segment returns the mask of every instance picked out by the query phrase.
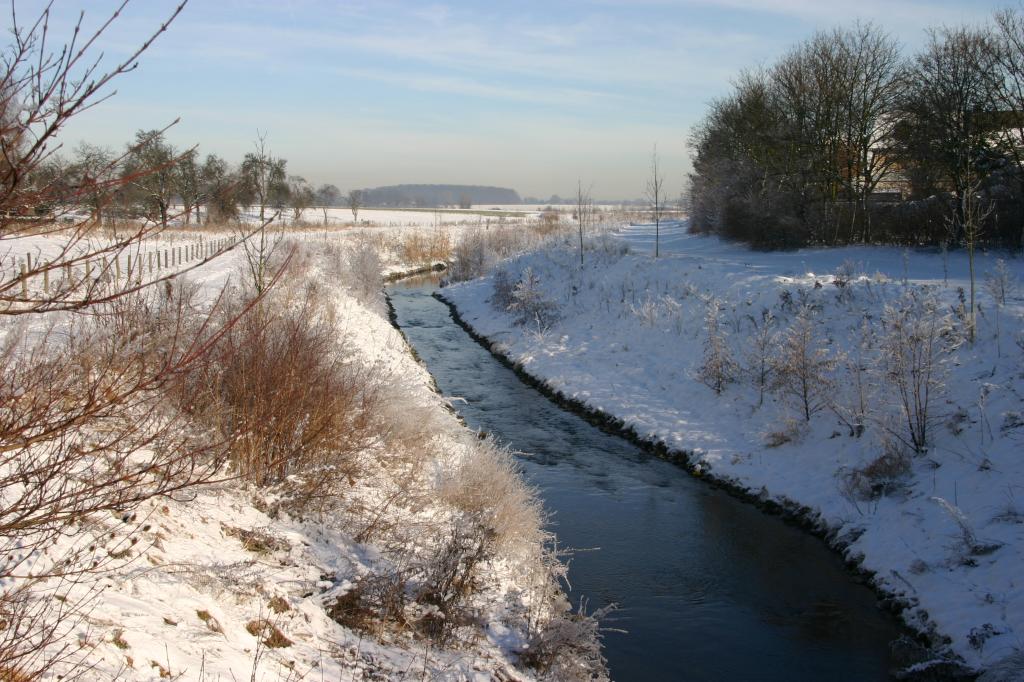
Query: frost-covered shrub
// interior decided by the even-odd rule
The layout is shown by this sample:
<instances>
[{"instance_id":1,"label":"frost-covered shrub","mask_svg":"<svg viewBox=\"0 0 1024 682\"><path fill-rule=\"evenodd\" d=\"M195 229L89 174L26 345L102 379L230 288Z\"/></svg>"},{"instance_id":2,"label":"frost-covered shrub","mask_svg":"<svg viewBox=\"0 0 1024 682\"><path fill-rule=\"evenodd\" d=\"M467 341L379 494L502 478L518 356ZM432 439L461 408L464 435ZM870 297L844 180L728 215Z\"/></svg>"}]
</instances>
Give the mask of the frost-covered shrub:
<instances>
[{"instance_id":1,"label":"frost-covered shrub","mask_svg":"<svg viewBox=\"0 0 1024 682\"><path fill-rule=\"evenodd\" d=\"M830 406L839 419L848 427L851 436L862 437L871 413L871 398L873 393L870 374L875 360L874 339L874 331L868 320L864 318L860 326L859 338L855 346L843 359L841 363L845 381L837 387L836 395Z\"/></svg>"},{"instance_id":2,"label":"frost-covered shrub","mask_svg":"<svg viewBox=\"0 0 1024 682\"><path fill-rule=\"evenodd\" d=\"M507 450L495 446L489 440L476 443L462 459L450 478L442 485L441 498L463 513L473 516L490 532L496 549L515 553L539 547L543 540L540 530L545 522L542 506L534 490L525 483L515 459Z\"/></svg>"},{"instance_id":3,"label":"frost-covered shrub","mask_svg":"<svg viewBox=\"0 0 1024 682\"><path fill-rule=\"evenodd\" d=\"M836 363L830 355L816 332L811 308L805 306L801 308L794 321L781 337L774 367L773 389L794 402L806 422L810 420L811 416L828 406L832 395L833 383L832 373Z\"/></svg>"},{"instance_id":4,"label":"frost-covered shrub","mask_svg":"<svg viewBox=\"0 0 1024 682\"><path fill-rule=\"evenodd\" d=\"M505 311L509 310L515 300L513 295L516 283L507 269L500 267L495 270L492 281L493 291L490 301L491 305L496 309L500 311Z\"/></svg>"},{"instance_id":5,"label":"frost-covered shrub","mask_svg":"<svg viewBox=\"0 0 1024 682\"><path fill-rule=\"evenodd\" d=\"M762 310L760 323L751 316L752 330L744 355L745 371L759 391L758 407L763 404L765 390L770 386L773 369L772 353L776 343L776 319L768 308Z\"/></svg>"},{"instance_id":6,"label":"frost-covered shrub","mask_svg":"<svg viewBox=\"0 0 1024 682\"><path fill-rule=\"evenodd\" d=\"M861 467L841 469L837 474L840 490L849 500L872 500L892 493L901 487L911 468L911 460L904 449L896 444L886 442L883 453L875 459Z\"/></svg>"},{"instance_id":7,"label":"frost-covered shrub","mask_svg":"<svg viewBox=\"0 0 1024 682\"><path fill-rule=\"evenodd\" d=\"M239 476L258 486L285 486L291 500L300 507L318 503L344 489L358 472L357 454L377 437L378 395L372 375L351 365L340 331L317 287L307 286L295 291L277 289L228 329L215 350L211 363L188 377L182 399L229 443L231 462ZM224 312L228 320L236 313L230 308Z\"/></svg>"},{"instance_id":8,"label":"frost-covered shrub","mask_svg":"<svg viewBox=\"0 0 1024 682\"><path fill-rule=\"evenodd\" d=\"M631 306L631 310L634 316L636 316L645 327L653 327L657 324L658 318L658 302L648 294L638 305Z\"/></svg>"},{"instance_id":9,"label":"frost-covered shrub","mask_svg":"<svg viewBox=\"0 0 1024 682\"><path fill-rule=\"evenodd\" d=\"M995 269L987 275L985 287L995 303L995 312L997 355L1001 356L1001 341L1000 314L1007 301L1014 293L1016 289L1016 280L1003 259L997 259Z\"/></svg>"},{"instance_id":10,"label":"frost-covered shrub","mask_svg":"<svg viewBox=\"0 0 1024 682\"><path fill-rule=\"evenodd\" d=\"M474 230L464 234L452 251L453 255L451 266L448 272L448 278L455 282L468 280L483 276L487 271L491 256L486 237L482 231Z\"/></svg>"},{"instance_id":11,"label":"frost-covered shrub","mask_svg":"<svg viewBox=\"0 0 1024 682\"><path fill-rule=\"evenodd\" d=\"M600 646L600 620L611 611L613 607L606 607L588 615L582 606L575 612L567 611L548 620L543 628L533 634L524 650L519 653L523 663L539 672L541 680L556 682L606 682L610 680L606 662Z\"/></svg>"},{"instance_id":12,"label":"frost-covered shrub","mask_svg":"<svg viewBox=\"0 0 1024 682\"><path fill-rule=\"evenodd\" d=\"M808 429L805 421L791 418L784 419L784 421L781 429L770 430L763 435L765 446L769 448L776 448L789 443L793 443L801 441L805 435Z\"/></svg>"},{"instance_id":13,"label":"frost-covered shrub","mask_svg":"<svg viewBox=\"0 0 1024 682\"><path fill-rule=\"evenodd\" d=\"M558 305L547 299L540 287L540 280L530 267L527 267L513 289L513 302L509 309L517 314L516 324L521 325L533 324L539 329L546 329L556 322L559 317Z\"/></svg>"},{"instance_id":14,"label":"frost-covered shrub","mask_svg":"<svg viewBox=\"0 0 1024 682\"><path fill-rule=\"evenodd\" d=\"M378 251L370 242L362 242L349 251L347 261L347 275L345 283L350 292L360 301L375 310L380 310L383 305L383 290L382 267Z\"/></svg>"},{"instance_id":15,"label":"frost-covered shrub","mask_svg":"<svg viewBox=\"0 0 1024 682\"><path fill-rule=\"evenodd\" d=\"M859 269L858 265L851 260L847 259L837 267L834 273L833 284L838 289L837 298L838 302L843 302L851 300L853 296L853 283L855 282Z\"/></svg>"},{"instance_id":16,"label":"frost-covered shrub","mask_svg":"<svg viewBox=\"0 0 1024 682\"><path fill-rule=\"evenodd\" d=\"M704 346L704 354L702 362L698 374L700 381L719 394L723 391L726 384L734 380L737 369L729 348L726 333L721 324L721 302L716 298L711 298L707 303L707 310L705 318L705 328L707 335Z\"/></svg>"},{"instance_id":17,"label":"frost-covered shrub","mask_svg":"<svg viewBox=\"0 0 1024 682\"><path fill-rule=\"evenodd\" d=\"M483 513L461 513L449 523L439 542L434 542L432 552L414 565L413 572L419 583L415 596L416 603L430 607L418 614L417 627L424 634L439 642L447 642L457 629L470 621L464 610L467 600L477 589L476 567L493 556L495 532L483 522Z\"/></svg>"},{"instance_id":18,"label":"frost-covered shrub","mask_svg":"<svg viewBox=\"0 0 1024 682\"><path fill-rule=\"evenodd\" d=\"M588 251L592 251L605 257L604 260L610 261L614 261L628 254L630 249L628 243L621 239L616 238L606 233L602 233L585 241L585 246Z\"/></svg>"},{"instance_id":19,"label":"frost-covered shrub","mask_svg":"<svg viewBox=\"0 0 1024 682\"><path fill-rule=\"evenodd\" d=\"M891 390L886 393L893 396L901 427L888 427L891 434L919 453L929 445L931 428L941 417L935 414L935 406L946 390L945 381L949 357L960 341L953 328L951 316L940 311L939 305L934 296L922 294L912 288L894 305L887 306L883 316L884 330L879 347L880 354L879 365L882 377Z\"/></svg>"}]
</instances>

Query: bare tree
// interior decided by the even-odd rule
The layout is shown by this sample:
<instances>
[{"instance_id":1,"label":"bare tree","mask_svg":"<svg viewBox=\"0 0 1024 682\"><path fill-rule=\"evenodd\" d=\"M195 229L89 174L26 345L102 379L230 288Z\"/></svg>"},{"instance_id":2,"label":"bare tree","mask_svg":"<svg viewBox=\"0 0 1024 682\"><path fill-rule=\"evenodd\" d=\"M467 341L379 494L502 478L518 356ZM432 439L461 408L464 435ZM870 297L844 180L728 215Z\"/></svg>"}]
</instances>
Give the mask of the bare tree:
<instances>
[{"instance_id":1,"label":"bare tree","mask_svg":"<svg viewBox=\"0 0 1024 682\"><path fill-rule=\"evenodd\" d=\"M929 444L931 428L937 418L934 407L945 388L945 364L956 343L949 314L942 312L937 301L931 297L922 297L912 288L898 304L887 306L884 314L885 332L880 341L880 368L887 383L893 388L903 429L889 428L891 434L918 453L923 452Z\"/></svg>"},{"instance_id":2,"label":"bare tree","mask_svg":"<svg viewBox=\"0 0 1024 682\"><path fill-rule=\"evenodd\" d=\"M581 181L578 180L578 188L576 198L576 218L578 222L580 267L582 268L584 264L584 233L590 226L593 216L593 203L590 194L590 189L583 190Z\"/></svg>"},{"instance_id":3,"label":"bare tree","mask_svg":"<svg viewBox=\"0 0 1024 682\"><path fill-rule=\"evenodd\" d=\"M323 184L317 190L315 196L315 202L320 206L323 213L323 223L325 227L328 225L328 210L339 203L341 199L341 192L334 184Z\"/></svg>"},{"instance_id":4,"label":"bare tree","mask_svg":"<svg viewBox=\"0 0 1024 682\"><path fill-rule=\"evenodd\" d=\"M156 203L159 220L135 225L111 238L94 235L95 219L75 219L71 209L88 201L98 219L111 197L167 170L166 159L144 156L145 139L120 157L103 158L91 167L102 171L75 176L58 164L50 166L60 133L79 114L107 98L111 81L135 68L139 57L184 8L184 2L127 58L108 67L96 54L100 37L118 17L125 1L93 32L85 32L81 16L68 43L62 45L52 36L49 4L26 25L12 12L11 41L0 70L0 243L9 250L28 234L46 238L50 249L25 263L25 268L0 267L0 320L9 326L0 351L0 500L0 666L1 676L32 680L59 663L73 665L77 645L59 639L73 632L87 611L90 594L73 598L71 588L111 567L110 559L132 545L131 532L111 540L102 516L115 512L129 525L135 508L142 501L208 481L218 475L227 444L188 429L186 412L171 408L163 396L205 361L238 316L218 324L198 313L188 291L171 280L219 255L214 254L188 268L144 280L110 278L110 262L125 255L136 255L147 239L159 235L171 216ZM31 319L30 331L21 334L13 323L18 316ZM46 315L55 312L87 314Z\"/></svg>"},{"instance_id":5,"label":"bare tree","mask_svg":"<svg viewBox=\"0 0 1024 682\"><path fill-rule=\"evenodd\" d=\"M267 134L258 132L254 151L246 154L241 169L243 195L259 206L259 219L261 223L266 222L266 209L281 204L288 191L286 179L285 159L275 158L267 147L266 140Z\"/></svg>"},{"instance_id":6,"label":"bare tree","mask_svg":"<svg viewBox=\"0 0 1024 682\"><path fill-rule=\"evenodd\" d=\"M124 175L129 185L137 194L145 216L160 223L161 227L166 228L169 220L172 201L179 189L178 164L182 159L173 147L164 140L163 131L157 130L137 131L134 143L129 147Z\"/></svg>"},{"instance_id":7,"label":"bare tree","mask_svg":"<svg viewBox=\"0 0 1024 682\"><path fill-rule=\"evenodd\" d=\"M993 98L990 71L996 69L990 35L985 31L966 28L931 30L927 49L917 56L908 75L908 84L900 105L901 122L897 137L905 161L925 170L924 175L932 177L932 185L950 187L956 197L959 214L955 225L957 242L963 237L966 218L963 211L970 209L970 196L987 176L990 164L985 161L992 151L992 119L985 114Z\"/></svg>"},{"instance_id":8,"label":"bare tree","mask_svg":"<svg viewBox=\"0 0 1024 682\"><path fill-rule=\"evenodd\" d=\"M981 177L967 168L964 172L964 187L961 191L958 204L958 214L948 218L951 223L959 222L964 245L968 255L970 295L969 302L969 325L968 336L970 343L974 342L976 335L976 284L975 251L984 232L985 224L994 210L994 204L990 201L986 201L981 194Z\"/></svg>"},{"instance_id":9,"label":"bare tree","mask_svg":"<svg viewBox=\"0 0 1024 682\"><path fill-rule=\"evenodd\" d=\"M659 159L656 144L651 154L650 175L647 182L645 194L650 204L656 228L654 257L659 258L660 236L660 224L665 202L664 178L661 172Z\"/></svg>"},{"instance_id":10,"label":"bare tree","mask_svg":"<svg viewBox=\"0 0 1024 682\"><path fill-rule=\"evenodd\" d=\"M116 155L109 149L87 143L80 143L75 150L74 161L70 170L70 183L73 189L67 193L69 198L76 198L92 210L93 222L96 226L104 225L104 212L110 199L110 188L113 183L116 170Z\"/></svg>"},{"instance_id":11,"label":"bare tree","mask_svg":"<svg viewBox=\"0 0 1024 682\"><path fill-rule=\"evenodd\" d=\"M347 204L352 212L354 222L358 222L358 213L363 204L363 191L354 189L349 191L347 197Z\"/></svg>"},{"instance_id":12,"label":"bare tree","mask_svg":"<svg viewBox=\"0 0 1024 682\"><path fill-rule=\"evenodd\" d=\"M993 132L998 137L1000 149L1016 167L1018 174L1024 172L1024 118L1020 114L1024 109L1024 17L1020 9L1008 8L995 13L995 35L990 44L990 53L994 68L984 71L990 82L986 92L992 98L991 109L1004 113L999 118ZM1024 225L1022 225L1018 237L1018 246L1024 249Z\"/></svg>"},{"instance_id":13,"label":"bare tree","mask_svg":"<svg viewBox=\"0 0 1024 682\"><path fill-rule=\"evenodd\" d=\"M200 200L205 202L207 207L207 222L213 221L223 223L236 220L238 216L239 193L241 189L239 179L236 174L232 172L227 161L216 155L210 154L205 159L201 172L201 191Z\"/></svg>"},{"instance_id":14,"label":"bare tree","mask_svg":"<svg viewBox=\"0 0 1024 682\"><path fill-rule=\"evenodd\" d=\"M304 211L314 203L315 199L315 195L313 190L305 179L300 176L289 176L288 181L288 192L293 212L293 223L301 222Z\"/></svg>"},{"instance_id":15,"label":"bare tree","mask_svg":"<svg viewBox=\"0 0 1024 682\"><path fill-rule=\"evenodd\" d=\"M897 43L873 24L862 24L858 22L852 30L833 32L828 41L833 50L846 57L842 61L846 75L829 85L839 90L841 131L841 149L847 150L838 157L843 160L839 177L844 184L847 197L860 209L862 228L859 232L860 242L871 242L872 236L868 200L880 182L886 179L893 170L896 159L884 151L890 144L898 118L892 115L904 82L903 60ZM850 223L857 224L857 211L852 211ZM857 237L852 225L850 231L851 240Z\"/></svg>"},{"instance_id":16,"label":"bare tree","mask_svg":"<svg viewBox=\"0 0 1024 682\"><path fill-rule=\"evenodd\" d=\"M200 205L202 201L202 169L197 161L198 153L194 148L182 154L175 166L175 188L183 203L183 212L186 226L190 223L193 210L195 211L197 225L201 224Z\"/></svg>"}]
</instances>

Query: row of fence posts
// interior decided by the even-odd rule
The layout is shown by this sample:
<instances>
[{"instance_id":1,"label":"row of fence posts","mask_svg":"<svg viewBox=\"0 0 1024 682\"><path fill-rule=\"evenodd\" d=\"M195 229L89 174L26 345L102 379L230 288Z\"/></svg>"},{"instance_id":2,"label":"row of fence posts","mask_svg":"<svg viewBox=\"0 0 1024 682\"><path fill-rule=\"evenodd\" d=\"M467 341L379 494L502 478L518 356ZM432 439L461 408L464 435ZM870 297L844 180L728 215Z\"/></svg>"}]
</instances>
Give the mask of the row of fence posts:
<instances>
[{"instance_id":1,"label":"row of fence posts","mask_svg":"<svg viewBox=\"0 0 1024 682\"><path fill-rule=\"evenodd\" d=\"M96 259L100 277L110 278L112 270L113 281L120 281L124 272L127 282L134 280L140 284L147 269L150 275L208 258L225 248L233 241L229 237L208 241L202 240L188 244L134 254L130 253L124 254L124 268L122 268L122 254L116 254L109 258L103 257ZM12 256L11 266L19 268L22 298L28 299L28 284L29 274L33 269L33 255L29 251L23 260L18 261ZM50 293L50 273L54 268L44 264L42 268L43 292ZM83 265L85 281L93 278L94 259L87 259ZM61 267L65 279L70 282L74 275L71 263L64 263Z\"/></svg>"}]
</instances>

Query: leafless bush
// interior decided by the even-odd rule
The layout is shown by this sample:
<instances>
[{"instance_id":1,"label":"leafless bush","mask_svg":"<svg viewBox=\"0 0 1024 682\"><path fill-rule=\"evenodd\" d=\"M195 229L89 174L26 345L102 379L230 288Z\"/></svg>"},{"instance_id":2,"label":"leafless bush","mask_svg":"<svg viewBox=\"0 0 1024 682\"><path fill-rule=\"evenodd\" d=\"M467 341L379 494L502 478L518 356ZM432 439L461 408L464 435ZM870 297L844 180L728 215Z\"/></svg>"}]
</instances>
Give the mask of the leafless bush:
<instances>
[{"instance_id":1,"label":"leafless bush","mask_svg":"<svg viewBox=\"0 0 1024 682\"><path fill-rule=\"evenodd\" d=\"M11 12L10 42L3 58L0 97L0 240L10 247L27 234L48 238L51 248L45 257L27 258L24 269L0 269L0 316L7 325L17 316L33 320L23 333L5 329L0 392L0 677L28 680L48 671L66 680L81 676L79 643L69 637L87 614L103 575L131 556L135 539L129 531L106 532L111 513L132 524L134 509L143 501L207 482L218 475L227 449L223 441L190 423L188 412L166 396L177 391L183 377L198 370L237 318L197 313L187 291L172 281L221 255L215 252L183 269L155 276L114 278L122 258L132 256L137 264L144 241L161 233L168 221L164 210L160 222L137 222L105 235L96 233L101 207L125 189L165 171L181 158L139 164L134 158L149 138L79 178L54 157L60 132L76 116L107 98L112 81L136 68L138 58L182 10L184 2L169 10L169 19L142 39L141 46L110 66L96 51L100 38L121 15L118 8L89 30L80 15L65 45L53 33L50 3L23 24L20 13ZM71 212L82 204L95 207L94 215L82 220Z\"/></svg>"},{"instance_id":2,"label":"leafless bush","mask_svg":"<svg viewBox=\"0 0 1024 682\"><path fill-rule=\"evenodd\" d=\"M860 326L860 337L852 352L846 354L842 361L846 381L842 387L838 387L836 399L830 402L830 407L837 416L849 429L851 436L862 437L871 412L870 399L872 394L870 376L874 361L874 331L868 320L864 318Z\"/></svg>"},{"instance_id":3,"label":"leafless bush","mask_svg":"<svg viewBox=\"0 0 1024 682\"><path fill-rule=\"evenodd\" d=\"M600 620L608 615L615 607L606 607L587 615L582 604L577 612L570 612L567 607L565 612L549 619L542 628L535 632L520 656L525 664L540 672L542 680L573 682L607 682L610 678L600 644Z\"/></svg>"},{"instance_id":4,"label":"leafless bush","mask_svg":"<svg viewBox=\"0 0 1024 682\"><path fill-rule=\"evenodd\" d=\"M517 315L516 324L523 325L534 325L539 329L547 329L559 319L559 312L557 304L547 299L540 287L540 279L533 271L531 267L527 267L513 289L513 302L509 309Z\"/></svg>"},{"instance_id":5,"label":"leafless bush","mask_svg":"<svg viewBox=\"0 0 1024 682\"><path fill-rule=\"evenodd\" d=\"M493 256L488 244L488 240L483 231L479 230L474 230L462 236L453 250L452 263L447 276L453 281L465 281L482 276L486 273Z\"/></svg>"},{"instance_id":6,"label":"leafless bush","mask_svg":"<svg viewBox=\"0 0 1024 682\"><path fill-rule=\"evenodd\" d=\"M811 308L803 306L794 321L782 336L776 358L773 388L794 401L806 421L810 421L811 416L825 408L831 399L833 382L832 375L835 363L816 334Z\"/></svg>"},{"instance_id":7,"label":"leafless bush","mask_svg":"<svg viewBox=\"0 0 1024 682\"><path fill-rule=\"evenodd\" d=\"M764 442L766 447L771 448L775 448L793 442L799 442L803 437L807 430L806 422L791 418L787 418L783 423L781 428L769 431L764 434Z\"/></svg>"},{"instance_id":8,"label":"leafless bush","mask_svg":"<svg viewBox=\"0 0 1024 682\"><path fill-rule=\"evenodd\" d=\"M425 235L419 232L410 232L404 235L401 245L401 251L404 262L412 264L446 262L451 258L452 248L449 233L444 230L435 230Z\"/></svg>"},{"instance_id":9,"label":"leafless bush","mask_svg":"<svg viewBox=\"0 0 1024 682\"><path fill-rule=\"evenodd\" d=\"M852 501L861 500L872 500L892 493L901 487L911 468L911 459L900 445L887 441L882 454L862 467L842 469L838 474L840 492Z\"/></svg>"},{"instance_id":10,"label":"leafless bush","mask_svg":"<svg viewBox=\"0 0 1024 682\"><path fill-rule=\"evenodd\" d=\"M853 295L853 285L860 269L857 264L850 260L846 260L837 267L834 273L833 285L838 289L837 299L840 303L851 299Z\"/></svg>"},{"instance_id":11,"label":"leafless bush","mask_svg":"<svg viewBox=\"0 0 1024 682\"><path fill-rule=\"evenodd\" d=\"M485 512L457 514L435 546L431 556L422 561L415 567L420 583L415 596L416 603L436 608L436 613L429 610L418 618L418 627L424 633L441 642L446 642L456 629L467 623L468 619L464 609L467 598L478 589L477 566L494 556L495 531L487 525Z\"/></svg>"},{"instance_id":12,"label":"leafless bush","mask_svg":"<svg viewBox=\"0 0 1024 682\"><path fill-rule=\"evenodd\" d=\"M720 394L724 389L725 385L733 381L736 373L736 364L732 357L725 332L721 324L721 301L713 297L707 301L707 310L705 318L705 329L707 336L705 341L703 361L698 373L701 382L714 390L716 394Z\"/></svg>"},{"instance_id":13,"label":"leafless bush","mask_svg":"<svg viewBox=\"0 0 1024 682\"><path fill-rule=\"evenodd\" d=\"M87 610L99 578L131 556L135 539L122 532L109 536L98 512L112 512L130 522L133 509L143 501L203 483L218 477L228 444L209 433L190 427L188 412L167 401L167 395L178 390L182 377L206 364L209 350L235 320L226 319L222 328L194 309L187 288L168 285L165 291L150 289L91 307L94 315L65 318L41 336L9 334L3 347L4 370L0 377L0 539L0 610L8 627L0 629L0 667L34 673L68 662L65 654L78 648L63 640Z\"/></svg>"},{"instance_id":14,"label":"leafless bush","mask_svg":"<svg viewBox=\"0 0 1024 682\"><path fill-rule=\"evenodd\" d=\"M515 301L514 296L515 282L507 269L500 267L493 272L493 293L490 300L493 307L500 311L508 311Z\"/></svg>"},{"instance_id":15,"label":"leafless bush","mask_svg":"<svg viewBox=\"0 0 1024 682\"><path fill-rule=\"evenodd\" d=\"M233 466L243 478L259 486L287 484L293 500L304 506L321 503L334 496L359 473L355 455L375 437L374 414L377 396L372 375L348 362L341 333L322 296L313 284L294 292L276 292L235 325L217 347L212 364L191 375L182 399L190 401L197 414L231 442L230 455Z\"/></svg>"},{"instance_id":16,"label":"leafless bush","mask_svg":"<svg viewBox=\"0 0 1024 682\"><path fill-rule=\"evenodd\" d=\"M777 342L775 329L776 325L775 318L769 309L762 310L760 323L751 316L753 327L749 343L745 346L746 374L751 378L759 393L758 407L763 406L764 394L770 385L773 371L772 353Z\"/></svg>"},{"instance_id":17,"label":"leafless bush","mask_svg":"<svg viewBox=\"0 0 1024 682\"><path fill-rule=\"evenodd\" d=\"M368 242L364 241L350 251L348 257L348 276L346 280L349 289L358 300L375 310L380 310L383 305L383 286L382 267L379 255L378 249Z\"/></svg>"},{"instance_id":18,"label":"leafless bush","mask_svg":"<svg viewBox=\"0 0 1024 682\"><path fill-rule=\"evenodd\" d=\"M408 625L406 610L408 599L407 578L400 572L390 572L379 574L373 574L363 577L350 589L333 599L326 607L328 616L340 624L355 630L380 635L384 626L393 625L404 627Z\"/></svg>"},{"instance_id":19,"label":"leafless bush","mask_svg":"<svg viewBox=\"0 0 1024 682\"><path fill-rule=\"evenodd\" d=\"M986 276L985 287L995 303L996 336L997 348L997 356L1001 356L1001 343L1000 314L1008 298L1012 296L1016 289L1016 280L1003 259L997 259L994 270Z\"/></svg>"},{"instance_id":20,"label":"leafless bush","mask_svg":"<svg viewBox=\"0 0 1024 682\"><path fill-rule=\"evenodd\" d=\"M934 406L945 390L946 365L949 355L959 344L950 316L940 311L938 303L933 296L920 294L915 290L909 290L897 305L886 306L883 318L885 329L880 341L879 367L895 398L903 428L889 428L890 433L918 453L923 452L929 444L930 428L940 417L934 413Z\"/></svg>"}]
</instances>

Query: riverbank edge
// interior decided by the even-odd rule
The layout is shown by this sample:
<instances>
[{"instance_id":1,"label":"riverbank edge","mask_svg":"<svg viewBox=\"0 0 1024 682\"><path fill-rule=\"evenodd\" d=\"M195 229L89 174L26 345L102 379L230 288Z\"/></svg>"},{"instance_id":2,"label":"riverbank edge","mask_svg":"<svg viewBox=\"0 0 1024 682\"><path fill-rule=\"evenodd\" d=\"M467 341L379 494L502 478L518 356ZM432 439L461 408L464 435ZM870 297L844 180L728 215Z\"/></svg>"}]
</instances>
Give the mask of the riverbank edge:
<instances>
[{"instance_id":1,"label":"riverbank edge","mask_svg":"<svg viewBox=\"0 0 1024 682\"><path fill-rule=\"evenodd\" d=\"M447 264L441 261L436 262L424 265L408 270L394 272L384 275L382 279L385 285L395 283L405 279L435 272L444 272L448 268Z\"/></svg>"},{"instance_id":2,"label":"riverbank edge","mask_svg":"<svg viewBox=\"0 0 1024 682\"><path fill-rule=\"evenodd\" d=\"M417 352L398 322L397 313L386 286L383 288L384 300L387 311L387 319L402 339L406 350L410 357L425 370L430 380L427 387L441 399L444 409L452 415L463 428L472 431L464 419L445 397L438 385L436 379L430 369ZM403 280L436 272L443 272L447 270L447 264L440 262L429 265L395 273L384 278L385 285L395 284ZM599 639L597 643L603 650L603 644ZM476 435L482 438L482 433ZM562 589L560 583L558 588Z\"/></svg>"},{"instance_id":3,"label":"riverbank edge","mask_svg":"<svg viewBox=\"0 0 1024 682\"><path fill-rule=\"evenodd\" d=\"M633 427L617 416L591 406L583 400L568 396L539 377L532 374L510 356L497 349L489 338L481 334L461 316L456 305L445 298L439 290L431 295L447 307L454 322L497 360L516 374L518 378L559 406L579 416L603 431L623 438L644 451L676 465L707 484L805 531L821 540L841 557L848 572L873 590L878 600L879 606L898 617L902 626L921 644L945 662L940 665L930 665L919 671L912 664L897 678L914 682L975 680L983 671L969 669L960 658L945 647L952 641L940 632L925 609L919 608L915 601L889 591L876 578L876 573L863 566L864 556L848 551L852 542L839 535L839 529L828 525L816 510L785 497L773 498L767 489L753 490L727 477L718 476L694 462L691 451L669 447L662 441L642 437ZM902 616L912 609L926 626L914 625ZM397 326L397 318L391 321Z\"/></svg>"}]
</instances>

